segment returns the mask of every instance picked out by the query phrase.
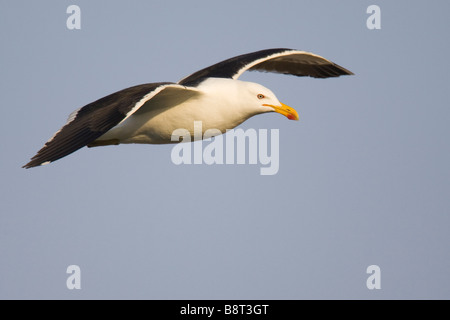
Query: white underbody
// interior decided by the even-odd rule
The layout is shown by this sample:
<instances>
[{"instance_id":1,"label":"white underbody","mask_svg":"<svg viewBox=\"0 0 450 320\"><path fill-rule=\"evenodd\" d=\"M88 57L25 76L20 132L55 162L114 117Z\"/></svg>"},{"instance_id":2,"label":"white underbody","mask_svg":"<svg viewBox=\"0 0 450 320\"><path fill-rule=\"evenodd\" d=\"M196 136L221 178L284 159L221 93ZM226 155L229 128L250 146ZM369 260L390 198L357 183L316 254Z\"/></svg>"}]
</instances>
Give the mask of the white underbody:
<instances>
[{"instance_id":1,"label":"white underbody","mask_svg":"<svg viewBox=\"0 0 450 320\"><path fill-rule=\"evenodd\" d=\"M279 103L271 91L257 84L229 79L210 78L197 87L192 89L179 87L165 89L149 100L130 116L96 140L97 144L109 140L116 140L116 143L135 143L154 144L173 143L178 142L170 140L175 129L187 129L193 138L194 132L194 121L202 121L202 133L209 129L217 129L224 133L240 124L252 116L261 113L274 111L271 107L262 106L255 96L263 90L264 94L273 96L272 103Z\"/></svg>"}]
</instances>

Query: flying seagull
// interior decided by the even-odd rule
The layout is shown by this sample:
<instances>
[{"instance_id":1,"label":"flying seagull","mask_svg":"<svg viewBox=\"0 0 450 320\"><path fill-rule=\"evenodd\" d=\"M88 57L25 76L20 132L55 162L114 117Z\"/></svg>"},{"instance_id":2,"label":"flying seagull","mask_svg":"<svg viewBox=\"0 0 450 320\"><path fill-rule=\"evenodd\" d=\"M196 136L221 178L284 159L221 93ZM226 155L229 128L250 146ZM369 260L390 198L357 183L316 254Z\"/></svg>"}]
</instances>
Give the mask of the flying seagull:
<instances>
[{"instance_id":1,"label":"flying seagull","mask_svg":"<svg viewBox=\"0 0 450 320\"><path fill-rule=\"evenodd\" d=\"M173 131L180 128L188 129L193 137L194 131L194 121L202 121L202 130L217 129L223 133L237 126L254 115L269 112L277 112L292 120L298 120L298 114L294 109L280 102L272 91L257 83L240 81L239 76L247 70L278 73L319 78L337 77L343 75L353 75L350 71L320 56L309 52L281 48L263 50L233 57L198 71L175 83L165 82L142 84L118 91L86 105L70 114L66 124L50 138L24 168L29 168L50 163L68 155L85 146L91 147L131 143L158 144L175 143L171 138Z\"/></svg>"}]
</instances>

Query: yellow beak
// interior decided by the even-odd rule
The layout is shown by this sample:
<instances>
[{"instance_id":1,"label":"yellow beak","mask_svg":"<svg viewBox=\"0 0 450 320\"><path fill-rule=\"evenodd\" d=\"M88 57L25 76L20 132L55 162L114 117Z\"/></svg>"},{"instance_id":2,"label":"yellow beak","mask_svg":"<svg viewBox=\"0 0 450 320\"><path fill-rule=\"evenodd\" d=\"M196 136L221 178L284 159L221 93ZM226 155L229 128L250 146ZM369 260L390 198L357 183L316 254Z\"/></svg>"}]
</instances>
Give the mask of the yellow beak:
<instances>
[{"instance_id":1,"label":"yellow beak","mask_svg":"<svg viewBox=\"0 0 450 320\"><path fill-rule=\"evenodd\" d=\"M273 108L275 112L279 113L287 117L288 119L293 120L299 120L299 116L296 110L282 103L281 102L281 106L277 106L265 104L265 106L269 106Z\"/></svg>"}]
</instances>

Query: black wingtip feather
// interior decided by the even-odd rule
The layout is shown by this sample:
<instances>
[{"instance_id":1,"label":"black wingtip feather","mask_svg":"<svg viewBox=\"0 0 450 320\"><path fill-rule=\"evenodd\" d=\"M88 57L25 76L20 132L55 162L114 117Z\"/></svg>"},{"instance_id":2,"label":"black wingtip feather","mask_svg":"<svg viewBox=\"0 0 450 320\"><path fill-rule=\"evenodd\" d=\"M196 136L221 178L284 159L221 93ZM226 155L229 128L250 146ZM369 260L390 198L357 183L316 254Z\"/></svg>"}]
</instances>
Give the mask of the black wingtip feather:
<instances>
[{"instance_id":1,"label":"black wingtip feather","mask_svg":"<svg viewBox=\"0 0 450 320\"><path fill-rule=\"evenodd\" d=\"M167 82L159 82L139 85L121 90L97 100L85 106L78 111L74 119L61 128L61 130L40 149L34 157L26 164L22 167L27 169L39 166L48 162L53 162L66 156L80 149L94 141L115 126L126 117L127 113L146 95L162 85L171 84Z\"/></svg>"}]
</instances>

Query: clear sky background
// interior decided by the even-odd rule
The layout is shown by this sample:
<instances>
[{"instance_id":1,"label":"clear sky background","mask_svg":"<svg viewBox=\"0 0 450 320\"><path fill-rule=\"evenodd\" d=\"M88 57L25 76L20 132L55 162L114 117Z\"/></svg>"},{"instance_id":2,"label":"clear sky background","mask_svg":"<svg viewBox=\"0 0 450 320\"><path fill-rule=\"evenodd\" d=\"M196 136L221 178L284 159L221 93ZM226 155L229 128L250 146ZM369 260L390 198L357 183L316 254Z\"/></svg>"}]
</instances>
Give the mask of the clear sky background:
<instances>
[{"instance_id":1,"label":"clear sky background","mask_svg":"<svg viewBox=\"0 0 450 320\"><path fill-rule=\"evenodd\" d=\"M0 174L0 298L51 299L450 299L450 154L449 149L450 125L448 41L450 2L444 1L16 1L0 1L0 105L1 166ZM293 48L317 53L355 72L355 76L324 80L262 73L245 73L241 79L260 83L273 90L279 99L299 111L299 123L273 113L254 117L240 126L244 129L280 129L280 169L276 176L260 176L259 165L174 165L169 157L173 146L125 145L81 150L50 165L26 170L21 168L65 122L72 111L110 93L137 84L162 81L176 81L201 68L239 54L275 47ZM66 29L67 7L76 3L81 9L81 30ZM374 3L381 7L381 30L368 30L366 8ZM81 290L67 290L67 266L78 265L81 269ZM368 290L366 267L377 264L381 270L381 290Z\"/></svg>"}]
</instances>

